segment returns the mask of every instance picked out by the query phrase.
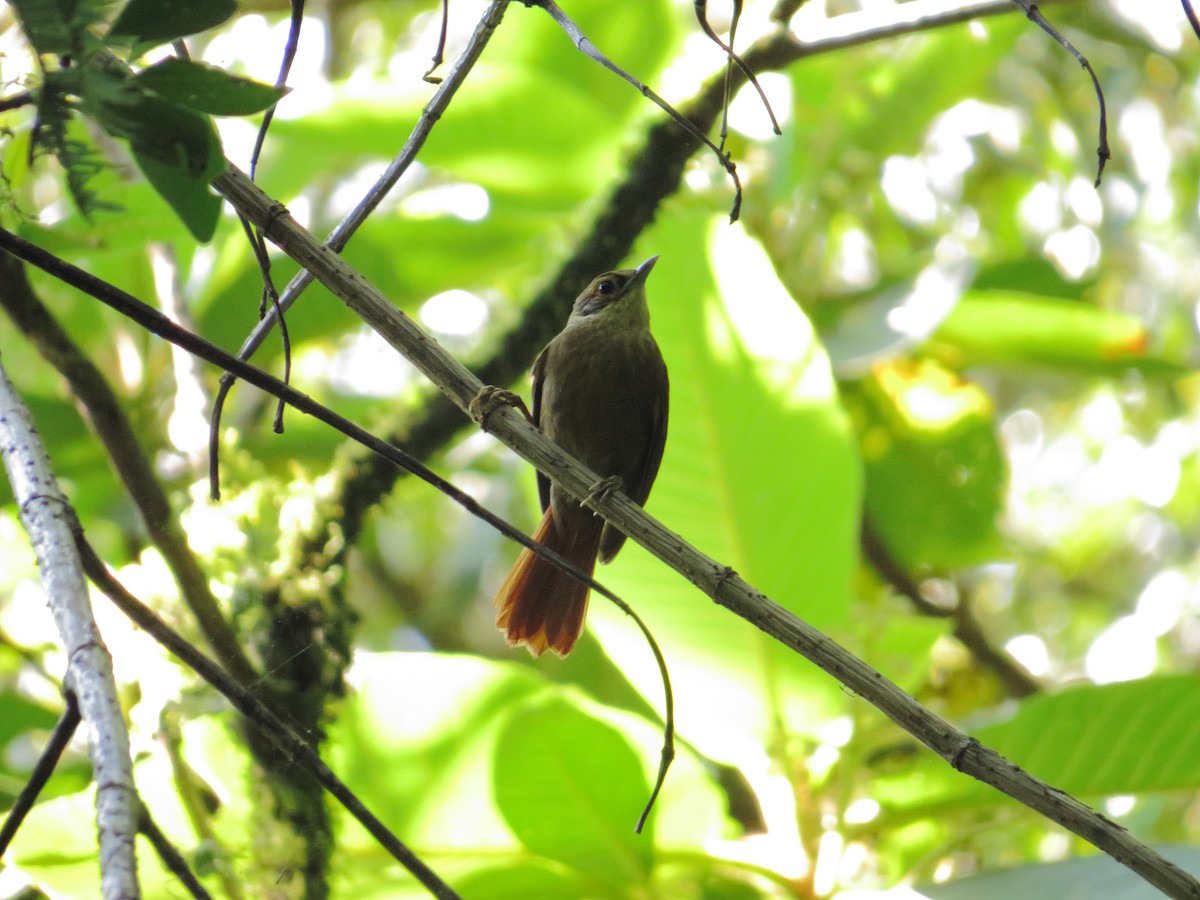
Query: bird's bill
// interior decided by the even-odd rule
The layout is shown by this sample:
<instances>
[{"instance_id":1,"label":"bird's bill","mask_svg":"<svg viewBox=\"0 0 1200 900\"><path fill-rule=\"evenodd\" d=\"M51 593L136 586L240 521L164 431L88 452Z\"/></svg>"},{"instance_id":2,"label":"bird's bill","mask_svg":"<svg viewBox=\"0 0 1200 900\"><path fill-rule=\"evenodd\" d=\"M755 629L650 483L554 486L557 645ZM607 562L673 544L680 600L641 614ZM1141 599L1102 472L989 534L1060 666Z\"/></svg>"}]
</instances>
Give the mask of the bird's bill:
<instances>
[{"instance_id":1,"label":"bird's bill","mask_svg":"<svg viewBox=\"0 0 1200 900\"><path fill-rule=\"evenodd\" d=\"M659 257L656 255L651 257L638 266L632 279L626 287L627 290L644 283L655 265Z\"/></svg>"}]
</instances>

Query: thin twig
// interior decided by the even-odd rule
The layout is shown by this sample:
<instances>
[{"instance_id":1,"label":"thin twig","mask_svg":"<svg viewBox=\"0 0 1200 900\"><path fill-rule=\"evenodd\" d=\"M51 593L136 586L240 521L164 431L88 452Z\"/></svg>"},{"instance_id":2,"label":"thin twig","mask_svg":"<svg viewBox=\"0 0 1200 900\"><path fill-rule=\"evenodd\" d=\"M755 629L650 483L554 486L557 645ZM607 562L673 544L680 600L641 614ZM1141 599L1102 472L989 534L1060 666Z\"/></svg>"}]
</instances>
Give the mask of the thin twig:
<instances>
[{"instance_id":1,"label":"thin twig","mask_svg":"<svg viewBox=\"0 0 1200 900\"><path fill-rule=\"evenodd\" d=\"M483 15L463 52L444 81L426 106L400 152L364 197L329 235L326 245L335 252L341 252L353 235L411 166L439 118L444 114L452 98L481 55L492 34L499 25L510 0L493 0ZM301 269L279 296L278 313L273 308L258 324L240 348L238 355L243 360L249 359L261 345L281 314L285 313L314 279L307 270ZM235 380L234 376L227 372L222 377L214 402L210 428L210 493L214 501L219 499L219 441L220 423L225 400Z\"/></svg>"},{"instance_id":2,"label":"thin twig","mask_svg":"<svg viewBox=\"0 0 1200 900\"><path fill-rule=\"evenodd\" d=\"M595 47L579 28L557 5L553 0L528 0L527 5L535 5L545 10L572 40L577 49L633 86L663 110L694 139L711 149L733 181L735 188L735 197L730 213L730 223L736 222L739 217L742 198L742 186L730 154L725 152L710 140L704 132L691 120L677 111L650 88L618 66Z\"/></svg>"},{"instance_id":3,"label":"thin twig","mask_svg":"<svg viewBox=\"0 0 1200 900\"><path fill-rule=\"evenodd\" d=\"M730 39L728 45L716 34L707 20L706 11L707 0L695 0L694 5L696 16L705 34L727 54L727 63L725 81L725 107L722 114L721 137L720 147L723 151L728 132L728 107L732 94L732 68L735 64L757 92L770 119L773 131L777 135L781 135L782 131L767 97L753 72L745 62L733 49L737 26L742 10L742 0L734 0L734 10L730 26Z\"/></svg>"},{"instance_id":4,"label":"thin twig","mask_svg":"<svg viewBox=\"0 0 1200 900\"><path fill-rule=\"evenodd\" d=\"M1028 0L1012 0L1023 9L1027 17L1070 53L1088 73L1092 80L1099 105L1099 143L1097 148L1098 168L1093 187L1100 187L1105 166L1111 156L1107 134L1107 119L1105 98L1099 81L1088 60L1060 33L1046 20L1036 5Z\"/></svg>"},{"instance_id":5,"label":"thin twig","mask_svg":"<svg viewBox=\"0 0 1200 900\"><path fill-rule=\"evenodd\" d=\"M432 74L444 63L444 53L446 45L448 32L449 0L442 0L442 18L439 38L432 58L430 67L423 76L423 80L432 84L438 84L442 83L442 78Z\"/></svg>"},{"instance_id":6,"label":"thin twig","mask_svg":"<svg viewBox=\"0 0 1200 900\"><path fill-rule=\"evenodd\" d=\"M263 292L260 301L259 316L260 320L264 318L268 301L278 321L284 361L283 381L290 384L291 362L291 349L290 338L277 290L272 279L270 259L261 234L254 231L243 218L242 222L259 266L263 284ZM285 87L298 50L298 44L304 17L305 0L290 0L291 13L287 38L275 87L281 89ZM249 168L250 178L254 180L265 140L278 105L277 101L266 110L252 149ZM278 434L283 433L283 403L276 408L273 430Z\"/></svg>"},{"instance_id":7,"label":"thin twig","mask_svg":"<svg viewBox=\"0 0 1200 900\"><path fill-rule=\"evenodd\" d=\"M140 896L135 851L138 800L133 783L129 738L117 693L111 659L92 616L87 586L68 523L66 500L58 485L47 451L35 429L29 412L0 364L0 450L23 525L33 546L46 598L69 660L64 684L79 700L80 712L89 729L88 745L96 788L96 819L100 857L101 894L107 900L134 900Z\"/></svg>"},{"instance_id":8,"label":"thin twig","mask_svg":"<svg viewBox=\"0 0 1200 900\"><path fill-rule=\"evenodd\" d=\"M1191 0L1181 0L1184 12L1196 36L1200 39L1200 19L1194 9Z\"/></svg>"},{"instance_id":9,"label":"thin twig","mask_svg":"<svg viewBox=\"0 0 1200 900\"><path fill-rule=\"evenodd\" d=\"M64 709L48 741L23 788L15 799L0 830L0 860L9 846L44 787L55 770L63 753L73 737L81 720L77 698L71 690L65 690L64 695Z\"/></svg>"},{"instance_id":10,"label":"thin twig","mask_svg":"<svg viewBox=\"0 0 1200 900\"><path fill-rule=\"evenodd\" d=\"M285 87L298 50L298 42L303 21L305 4L304 0L290 0L291 11L288 34L275 87L280 89ZM271 123L278 104L277 100L267 110L257 133L251 156L249 169L251 179L255 177L259 158Z\"/></svg>"},{"instance_id":11,"label":"thin twig","mask_svg":"<svg viewBox=\"0 0 1200 900\"><path fill-rule=\"evenodd\" d=\"M151 816L147 808L142 804L138 823L139 831L149 842L164 865L179 881L192 897L202 900L211 900L211 895L199 880L182 854L161 830Z\"/></svg>"},{"instance_id":12,"label":"thin twig","mask_svg":"<svg viewBox=\"0 0 1200 900\"><path fill-rule=\"evenodd\" d=\"M265 319L268 309L274 314L274 321L278 323L283 354L283 382L289 384L292 364L290 334L271 271L271 263L265 240L260 232L251 225L244 217L238 216L259 268L263 287L258 313L260 321ZM272 430L277 434L282 434L284 430L283 421L284 404L280 402L277 406Z\"/></svg>"}]
</instances>

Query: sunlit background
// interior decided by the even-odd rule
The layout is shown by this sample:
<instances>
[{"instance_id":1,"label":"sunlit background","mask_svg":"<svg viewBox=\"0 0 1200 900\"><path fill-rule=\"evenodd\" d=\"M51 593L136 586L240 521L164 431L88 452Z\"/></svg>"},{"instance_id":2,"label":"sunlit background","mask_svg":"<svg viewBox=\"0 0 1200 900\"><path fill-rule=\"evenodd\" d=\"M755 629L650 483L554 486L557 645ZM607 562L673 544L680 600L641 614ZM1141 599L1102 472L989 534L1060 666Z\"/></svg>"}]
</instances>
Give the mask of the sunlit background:
<instances>
[{"instance_id":1,"label":"sunlit background","mask_svg":"<svg viewBox=\"0 0 1200 900\"><path fill-rule=\"evenodd\" d=\"M746 190L740 223L728 225L732 186L712 157L698 152L629 260L662 254L649 288L655 329L672 373L672 434L649 511L954 722L1153 843L1195 844L1200 835L1200 755L1180 760L1200 643L1200 426L1196 336L1200 321L1198 40L1176 3L1048 3L1044 11L1091 61L1105 91L1113 159L1095 188L1098 103L1080 65L1017 11L817 55L760 78L785 133L775 138L756 92L743 88L729 104L729 145ZM426 486L375 474L331 434L293 413L284 437L271 435L269 403L239 386L224 416L222 502L206 497L213 372L45 279L34 282L122 395L218 596L259 658L272 658L261 593L299 604L327 596L351 639L346 698L329 700L327 756L412 846L470 897L1014 897L1004 884L936 894L962 877L1087 856L1087 844L950 770L874 710L722 610L634 546L600 576L644 615L662 644L675 683L680 754L646 838L631 835L638 808L604 812L620 833L593 853L554 849L553 804L517 814L505 764L538 775L540 747L568 768L612 735L629 762L594 761L614 801L644 799L658 756L661 690L650 653L622 615L594 601L587 639L569 659L532 662L496 635L490 602L515 549ZM542 12L515 4L423 151L345 255L458 358L480 367L588 230L661 112L575 50ZM295 63L258 171L260 183L321 237L355 206L400 147L434 88L422 81L441 27L440 4L334 3L306 19ZM21 172L33 114L4 112L6 193L53 249L232 350L256 322L258 273L231 214L210 245L195 248L154 197L119 174L103 184L125 211L81 219L50 159ZM295 849L250 849L246 823L257 821L249 759L216 700L101 599L95 609L127 701L142 789L189 853L201 846L252 884ZM65 487L122 582L191 635L168 565L150 544L59 381L4 320L4 362L32 404ZM315 288L292 312L293 384L375 431L405 440L422 425L428 385L395 351ZM608 56L681 107L721 70L723 55L696 27L691 0L612 4L562 3ZM57 709L65 663L12 501L0 510L0 701ZM31 883L65 897L93 877L79 740L73 762L0 873L4 897ZM531 470L489 437L465 431L419 448L443 475L521 527L533 527L536 501ZM273 83L288 30L284 8L252 2L225 26L187 41L195 59ZM795 40L818 44L953 10L957 3L809 0L789 21ZM377 846L340 819L330 872L335 896L419 896ZM36 71L10 8L0 14L0 81L16 88ZM41 724L6 736L5 792L17 788L42 742ZM456 59L487 4L451 3L446 66ZM741 49L776 32L771 3L748 0L737 34ZM258 122L218 120L227 157L246 169ZM199 780L220 800L205 829L176 791L182 778ZM70 822L77 833L59 858L38 854ZM278 373L281 353L273 338L255 361ZM1156 685L1183 704L1147 711ZM1111 865L1078 874L1079 885L1107 883ZM728 3L707 9L717 31L728 29ZM879 545L861 544L860 515ZM295 269L277 257L278 284Z\"/></svg>"}]
</instances>

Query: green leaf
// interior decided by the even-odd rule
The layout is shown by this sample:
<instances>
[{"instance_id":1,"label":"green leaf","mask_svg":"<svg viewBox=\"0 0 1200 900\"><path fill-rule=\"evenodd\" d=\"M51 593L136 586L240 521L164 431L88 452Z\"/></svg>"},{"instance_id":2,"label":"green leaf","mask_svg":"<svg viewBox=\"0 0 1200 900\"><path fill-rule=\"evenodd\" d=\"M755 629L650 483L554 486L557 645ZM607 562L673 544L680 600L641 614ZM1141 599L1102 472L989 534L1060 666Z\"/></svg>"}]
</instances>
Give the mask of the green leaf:
<instances>
[{"instance_id":1,"label":"green leaf","mask_svg":"<svg viewBox=\"0 0 1200 900\"><path fill-rule=\"evenodd\" d=\"M1178 375L1185 371L1180 365L1152 354L1147 327L1134 316L1102 310L1088 304L1054 297L999 290L973 291L966 294L933 336L929 350L958 367L983 363L1031 364L1098 374L1114 374L1132 368L1154 375Z\"/></svg>"},{"instance_id":2,"label":"green leaf","mask_svg":"<svg viewBox=\"0 0 1200 900\"><path fill-rule=\"evenodd\" d=\"M122 81L119 89L87 94L85 98L87 108L106 131L115 136L127 140L135 153L154 159L187 177L208 182L225 168L220 141L212 122L207 117L169 102L142 90L130 81Z\"/></svg>"},{"instance_id":3,"label":"green leaf","mask_svg":"<svg viewBox=\"0 0 1200 900\"><path fill-rule=\"evenodd\" d=\"M1009 721L970 730L973 737L1053 787L1081 798L1175 790L1194 790L1200 787L1200 682L1194 675L1154 677L1108 685L1084 685L1024 700ZM1002 793L958 773L924 752L912 765L893 775L881 772L874 780L875 796L886 808L908 822L928 808L943 816L953 809L975 809L1011 802Z\"/></svg>"},{"instance_id":4,"label":"green leaf","mask_svg":"<svg viewBox=\"0 0 1200 900\"><path fill-rule=\"evenodd\" d=\"M177 214L197 241L204 243L212 238L219 220L223 200L209 189L207 180L196 179L180 172L179 167L163 163L158 159L135 150L133 155L139 167L150 183Z\"/></svg>"},{"instance_id":5,"label":"green leaf","mask_svg":"<svg viewBox=\"0 0 1200 900\"><path fill-rule=\"evenodd\" d=\"M557 696L534 700L514 709L498 737L495 751L493 781L497 805L509 826L529 850L610 883L625 884L643 883L648 879L653 859L650 835L637 835L632 828L650 792L640 760L621 733Z\"/></svg>"},{"instance_id":6,"label":"green leaf","mask_svg":"<svg viewBox=\"0 0 1200 900\"><path fill-rule=\"evenodd\" d=\"M134 80L144 88L172 102L203 113L226 116L249 115L268 108L280 99L288 91L232 75L216 67L177 58L169 58L138 73Z\"/></svg>"},{"instance_id":7,"label":"green leaf","mask_svg":"<svg viewBox=\"0 0 1200 900\"><path fill-rule=\"evenodd\" d=\"M995 521L1003 505L1007 466L996 435L991 399L980 388L930 360L900 361L877 367L869 378L843 386L846 402L856 413L866 474L865 509L871 526L891 554L910 570L920 567L953 568L990 561L1004 553Z\"/></svg>"},{"instance_id":8,"label":"green leaf","mask_svg":"<svg viewBox=\"0 0 1200 900\"><path fill-rule=\"evenodd\" d=\"M1010 722L977 730L975 736L1036 776L1074 795L1105 795L1200 787L1200 679L1191 675L1154 677L1110 685L1088 685L1026 700Z\"/></svg>"},{"instance_id":9,"label":"green leaf","mask_svg":"<svg viewBox=\"0 0 1200 900\"><path fill-rule=\"evenodd\" d=\"M236 0L129 0L109 30L111 37L130 37L139 43L164 43L215 27L230 18L237 10Z\"/></svg>"},{"instance_id":10,"label":"green leaf","mask_svg":"<svg viewBox=\"0 0 1200 900\"><path fill-rule=\"evenodd\" d=\"M1017 867L960 878L941 884L918 885L918 895L933 900L1010 900L1017 897L1027 900L1062 900L1066 898L1103 898L1107 900L1154 900L1162 895L1137 874L1107 855L1098 855L1091 858L1066 860L1046 864ZM1194 872L1200 870L1200 849L1189 846L1156 847L1165 857L1186 870Z\"/></svg>"},{"instance_id":11,"label":"green leaf","mask_svg":"<svg viewBox=\"0 0 1200 900\"><path fill-rule=\"evenodd\" d=\"M220 214L221 200L209 190L208 183L227 166L220 141L212 122L208 117L168 101L144 89L136 80L108 70L98 70L85 83L84 107L108 133L128 141L137 164L158 193L169 203L198 241L207 241L212 237Z\"/></svg>"}]
</instances>

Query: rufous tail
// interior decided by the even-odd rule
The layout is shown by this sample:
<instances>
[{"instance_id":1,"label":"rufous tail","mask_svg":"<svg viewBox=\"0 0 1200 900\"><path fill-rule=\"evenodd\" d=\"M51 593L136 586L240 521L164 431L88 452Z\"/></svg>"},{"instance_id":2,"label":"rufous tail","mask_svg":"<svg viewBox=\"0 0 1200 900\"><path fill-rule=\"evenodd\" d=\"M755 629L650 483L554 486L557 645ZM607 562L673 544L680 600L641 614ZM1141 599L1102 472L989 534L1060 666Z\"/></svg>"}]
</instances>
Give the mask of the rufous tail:
<instances>
[{"instance_id":1,"label":"rufous tail","mask_svg":"<svg viewBox=\"0 0 1200 900\"><path fill-rule=\"evenodd\" d=\"M590 588L525 548L494 599L497 615L496 623L510 646L525 645L535 657L549 649L561 657L569 653L582 631ZM589 575L594 571L603 521L582 509L584 515L564 528L557 524L548 507L533 538L547 546Z\"/></svg>"}]
</instances>

